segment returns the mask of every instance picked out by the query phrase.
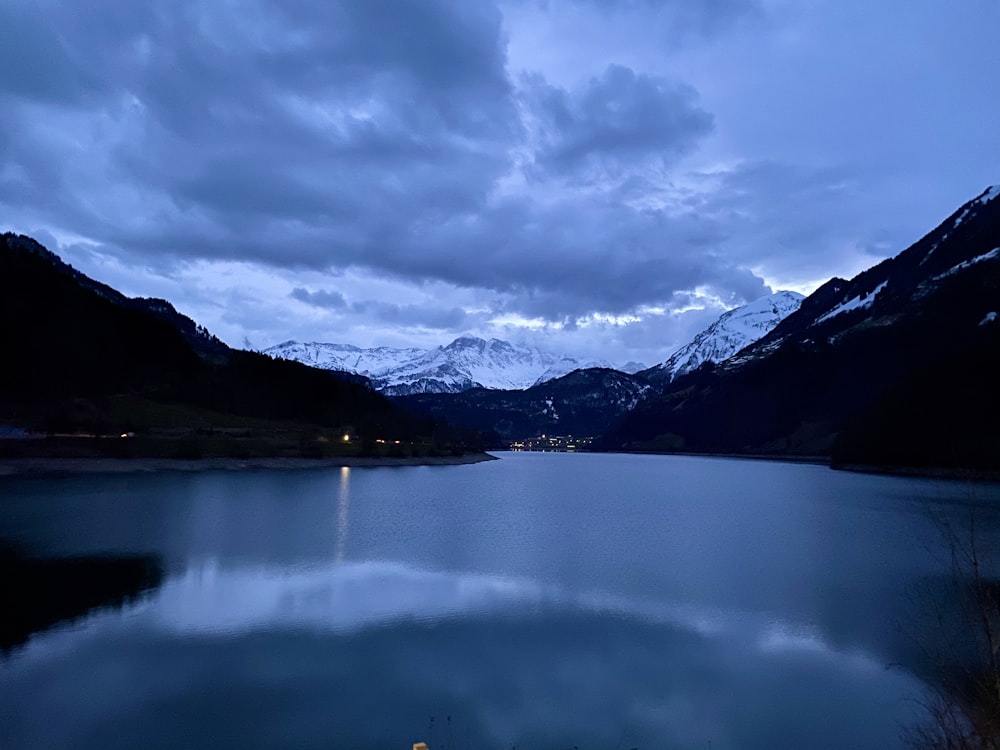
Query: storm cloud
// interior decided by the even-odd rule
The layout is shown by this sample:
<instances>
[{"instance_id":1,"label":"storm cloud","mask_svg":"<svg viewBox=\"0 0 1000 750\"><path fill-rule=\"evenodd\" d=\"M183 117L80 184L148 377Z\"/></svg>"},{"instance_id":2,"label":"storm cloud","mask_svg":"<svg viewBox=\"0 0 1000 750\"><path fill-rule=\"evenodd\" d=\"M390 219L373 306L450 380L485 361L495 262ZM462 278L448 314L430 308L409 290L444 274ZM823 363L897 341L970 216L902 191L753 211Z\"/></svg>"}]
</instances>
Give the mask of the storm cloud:
<instances>
[{"instance_id":1,"label":"storm cloud","mask_svg":"<svg viewBox=\"0 0 1000 750\"><path fill-rule=\"evenodd\" d=\"M878 178L848 150L831 150L836 128L764 88L754 100L738 78L748 68L778 78L796 74L772 59L819 25L754 0L631 0L613 5L589 0L511 0L497 3L454 0L236 0L220 3L10 0L0 6L0 225L53 238L85 272L104 269L135 280L129 291L177 287L175 302L235 344L248 334L266 344L294 336L368 344L385 343L406 326L447 337L469 329L485 335L520 325L553 334L592 335L588 354L601 355L602 340L625 358L632 342L643 342L638 358L669 354L699 321L787 282L805 290L835 273L854 272L892 253L938 216L910 216L895 192L903 173ZM797 135L786 150L759 126L764 109L774 117L774 130L812 122L817 150L804 160ZM965 175L953 179L939 211L983 187ZM236 310L243 299L256 299L257 310ZM328 282L350 271L352 286ZM896 140L923 147L917 135ZM191 285L194 267L207 279ZM938 205L926 189L922 206ZM260 314L264 298L276 312Z\"/></svg>"},{"instance_id":2,"label":"storm cloud","mask_svg":"<svg viewBox=\"0 0 1000 750\"><path fill-rule=\"evenodd\" d=\"M626 168L666 165L693 148L712 129L712 116L697 106L697 92L689 86L646 75L637 75L631 68L612 64L599 77L592 79L575 97L565 90L547 84L537 77L528 81L527 101L536 118L539 144L535 154L535 163L557 174L563 174L596 169L618 175Z\"/></svg>"}]
</instances>

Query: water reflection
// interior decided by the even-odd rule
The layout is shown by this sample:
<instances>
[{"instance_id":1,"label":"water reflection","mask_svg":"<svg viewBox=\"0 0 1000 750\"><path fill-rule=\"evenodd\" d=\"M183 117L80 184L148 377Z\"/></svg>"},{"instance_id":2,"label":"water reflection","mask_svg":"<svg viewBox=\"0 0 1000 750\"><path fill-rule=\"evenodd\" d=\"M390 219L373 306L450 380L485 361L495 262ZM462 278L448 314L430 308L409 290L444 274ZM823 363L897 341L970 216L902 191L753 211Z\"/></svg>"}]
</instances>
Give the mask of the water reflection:
<instances>
[{"instance_id":1,"label":"water reflection","mask_svg":"<svg viewBox=\"0 0 1000 750\"><path fill-rule=\"evenodd\" d=\"M168 579L135 617L151 625L176 634L215 634L233 636L261 631L300 630L345 634L402 622L440 623L455 619L560 612L574 612L672 627L700 637L719 638L742 643L744 648L764 654L791 653L823 654L832 658L847 657L881 668L882 660L855 649L848 651L826 639L821 630L753 612L701 606L687 602L637 598L600 590L578 591L526 578L427 570L391 562L353 562L281 568L265 567L226 567L211 559Z\"/></svg>"},{"instance_id":2,"label":"water reflection","mask_svg":"<svg viewBox=\"0 0 1000 750\"><path fill-rule=\"evenodd\" d=\"M919 654L898 629L925 630L906 600L915 583L937 582L949 569L927 553L938 529L918 512L921 494L967 497L965 488L830 472L819 467L678 457L526 455L475 466L145 475L4 483L0 537L17 539L35 554L67 556L103 552L160 555L168 572L158 592L132 607L89 615L79 626L52 629L34 638L0 667L0 744L15 747L304 747L403 748L420 738L449 748L443 717L454 717L456 747L660 748L897 747L897 730L917 707ZM434 715L439 734L424 733Z\"/></svg>"},{"instance_id":3,"label":"water reflection","mask_svg":"<svg viewBox=\"0 0 1000 750\"><path fill-rule=\"evenodd\" d=\"M30 658L11 667L0 687L0 700L22 719L3 728L20 747L64 746L64 723L48 721L29 696L75 694L76 747L329 747L373 748L406 747L418 737L449 748L444 717L451 716L458 747L595 748L628 747L684 748L893 747L898 727L913 708L896 697L920 686L904 674L886 674L881 664L863 655L840 653L817 634L734 611L710 611L596 591L576 593L528 579L432 571L385 563L328 564L307 569L237 568L208 562L168 581L155 597L123 618L109 614L88 624L88 638L75 640L73 648L58 648L72 633L52 633L56 645L37 643L36 653L61 653L61 660ZM435 734L427 732L430 717L437 717Z\"/></svg>"},{"instance_id":4,"label":"water reflection","mask_svg":"<svg viewBox=\"0 0 1000 750\"><path fill-rule=\"evenodd\" d=\"M4 613L0 621L0 652L5 652L26 642L31 635L63 622L76 620L99 608L120 608L132 603L140 596L156 588L162 581L162 566L155 556L95 556L43 559L29 557L10 545L0 543L0 584Z\"/></svg>"},{"instance_id":5,"label":"water reflection","mask_svg":"<svg viewBox=\"0 0 1000 750\"><path fill-rule=\"evenodd\" d=\"M335 551L335 559L337 563L342 563L344 559L348 530L348 515L350 496L350 467L344 466L340 470L337 510L337 541Z\"/></svg>"},{"instance_id":6,"label":"water reflection","mask_svg":"<svg viewBox=\"0 0 1000 750\"><path fill-rule=\"evenodd\" d=\"M558 595L528 581L478 575L459 575L414 569L404 565L389 563L339 563L292 568L224 568L215 561L208 561L168 580L144 609L141 618L172 632L237 634L265 630L306 628L341 634L404 620L432 622L473 613L487 613L559 599Z\"/></svg>"}]
</instances>

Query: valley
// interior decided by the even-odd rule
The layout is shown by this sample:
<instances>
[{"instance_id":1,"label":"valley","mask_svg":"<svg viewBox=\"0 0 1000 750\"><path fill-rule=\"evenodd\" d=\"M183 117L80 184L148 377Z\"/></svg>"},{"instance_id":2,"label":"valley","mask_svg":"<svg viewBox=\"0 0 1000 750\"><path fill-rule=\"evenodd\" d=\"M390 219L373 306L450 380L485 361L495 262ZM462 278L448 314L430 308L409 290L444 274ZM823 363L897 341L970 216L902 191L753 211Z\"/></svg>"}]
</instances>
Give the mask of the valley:
<instances>
[{"instance_id":1,"label":"valley","mask_svg":"<svg viewBox=\"0 0 1000 750\"><path fill-rule=\"evenodd\" d=\"M660 364L632 372L504 341L464 336L436 349L363 349L344 344L287 342L259 353L233 350L163 300L130 299L72 269L31 239L4 235L5 279L21 279L4 302L3 349L26 367L4 371L3 423L46 436L45 440L0 440L2 455L245 457L286 456L439 455L524 443L545 435L586 437L589 450L824 457L841 466L998 470L1000 407L993 381L1000 349L1000 199L992 187L964 205L910 248L851 279L832 279L807 297L779 291L727 312ZM29 299L47 301L34 316L22 317ZM135 435L123 440L87 440L82 434Z\"/></svg>"}]
</instances>

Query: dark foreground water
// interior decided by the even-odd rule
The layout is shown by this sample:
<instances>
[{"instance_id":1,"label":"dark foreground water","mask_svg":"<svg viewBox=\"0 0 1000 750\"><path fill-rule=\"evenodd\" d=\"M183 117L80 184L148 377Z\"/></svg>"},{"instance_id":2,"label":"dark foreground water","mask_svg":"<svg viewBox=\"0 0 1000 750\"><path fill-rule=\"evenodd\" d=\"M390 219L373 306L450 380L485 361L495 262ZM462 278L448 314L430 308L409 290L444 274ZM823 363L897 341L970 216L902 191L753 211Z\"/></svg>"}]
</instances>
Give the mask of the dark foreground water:
<instances>
[{"instance_id":1,"label":"dark foreground water","mask_svg":"<svg viewBox=\"0 0 1000 750\"><path fill-rule=\"evenodd\" d=\"M949 579L938 528L942 519L963 522L974 509L981 532L996 535L999 488L841 473L815 466L714 459L607 455L501 454L502 461L459 467L137 474L53 479L0 479L0 538L41 557L105 554L155 555L163 568L161 584L142 599L39 632L0 661L0 748L408 748L418 739L448 749L509 748L898 748L900 729L918 718L929 666L920 660L931 629L922 598Z\"/></svg>"}]
</instances>

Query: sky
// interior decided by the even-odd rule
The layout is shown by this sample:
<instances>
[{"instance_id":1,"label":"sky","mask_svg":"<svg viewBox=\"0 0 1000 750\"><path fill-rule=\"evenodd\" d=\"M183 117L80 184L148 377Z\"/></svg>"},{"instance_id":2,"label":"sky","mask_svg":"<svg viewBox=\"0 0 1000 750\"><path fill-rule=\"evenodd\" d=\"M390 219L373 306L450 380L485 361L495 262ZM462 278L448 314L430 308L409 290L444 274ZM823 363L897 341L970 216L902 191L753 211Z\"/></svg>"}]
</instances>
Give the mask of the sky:
<instances>
[{"instance_id":1,"label":"sky","mask_svg":"<svg viewBox=\"0 0 1000 750\"><path fill-rule=\"evenodd\" d=\"M0 229L32 235L78 269L130 295L163 297L231 345L262 348L290 339L372 346L436 346L468 333L616 363L661 361L727 309L781 288L808 293L833 276L849 277L899 252L1000 177L1000 103L996 43L1000 6L995 0L913 0L905 4L847 0L120 0L0 0Z\"/></svg>"}]
</instances>

